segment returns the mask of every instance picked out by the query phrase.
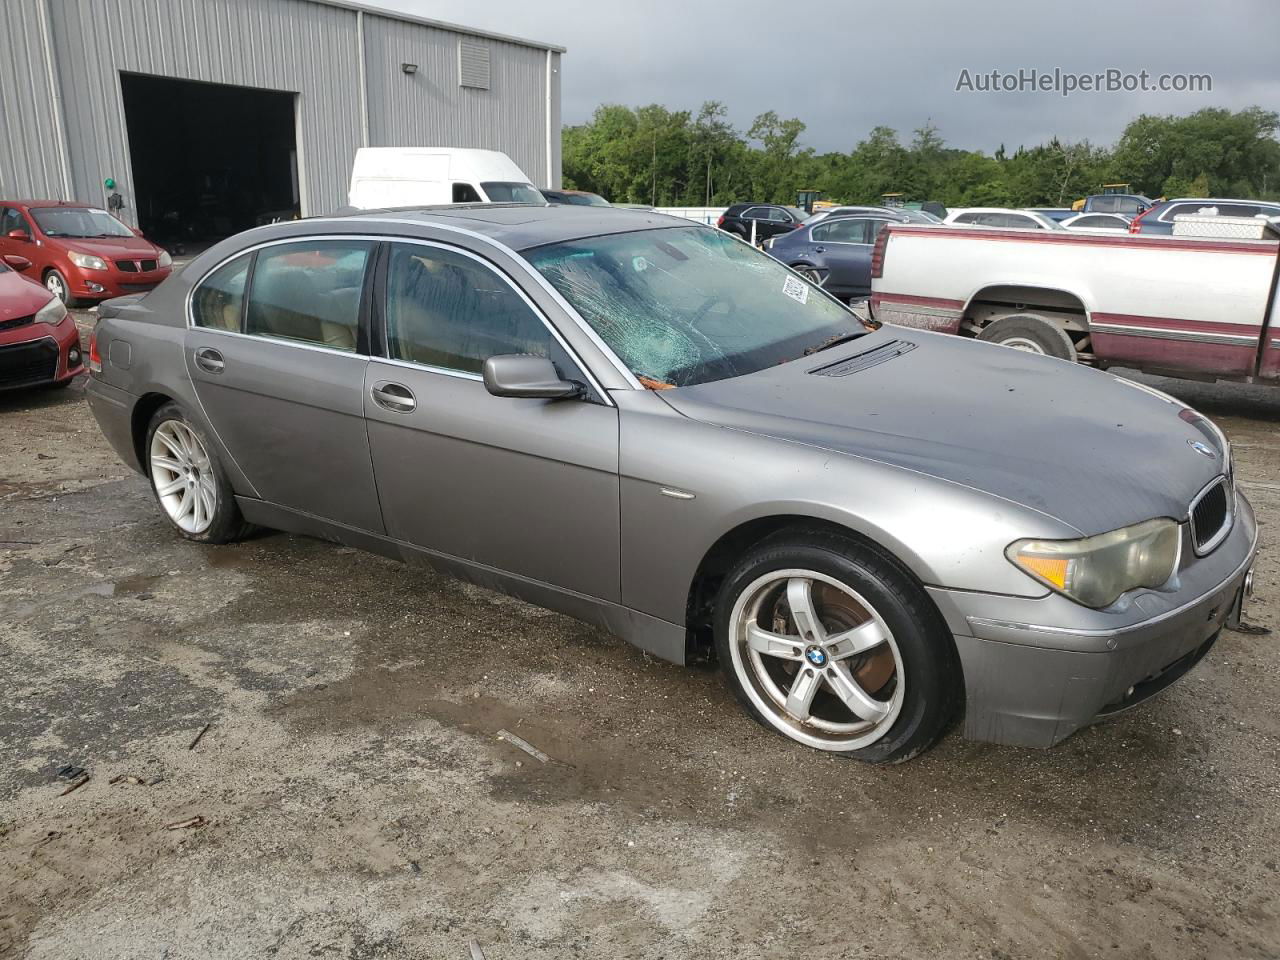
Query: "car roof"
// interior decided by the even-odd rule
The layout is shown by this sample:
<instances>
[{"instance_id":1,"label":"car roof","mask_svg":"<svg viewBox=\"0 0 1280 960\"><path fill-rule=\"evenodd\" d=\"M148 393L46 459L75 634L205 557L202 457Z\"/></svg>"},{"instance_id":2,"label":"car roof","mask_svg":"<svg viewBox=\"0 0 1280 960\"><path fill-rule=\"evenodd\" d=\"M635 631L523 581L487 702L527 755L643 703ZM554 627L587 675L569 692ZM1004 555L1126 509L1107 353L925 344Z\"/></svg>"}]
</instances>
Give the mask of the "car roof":
<instances>
[{"instance_id":1,"label":"car roof","mask_svg":"<svg viewBox=\"0 0 1280 960\"><path fill-rule=\"evenodd\" d=\"M1280 202L1239 198L1213 198L1191 197L1183 197L1179 198L1172 198L1162 201L1163 204L1182 203L1199 203L1203 204L1226 203L1263 206L1280 207Z\"/></svg>"},{"instance_id":2,"label":"car roof","mask_svg":"<svg viewBox=\"0 0 1280 960\"><path fill-rule=\"evenodd\" d=\"M100 209L93 204L74 201L51 200L47 199L31 200L16 199L10 200L0 199L0 206L21 206L31 208L64 207Z\"/></svg>"},{"instance_id":3,"label":"car roof","mask_svg":"<svg viewBox=\"0 0 1280 960\"><path fill-rule=\"evenodd\" d=\"M320 218L297 223L314 223L335 219L359 219L383 224L408 223L466 230L483 236L516 250L596 236L644 230L678 227L705 228L700 224L683 218L625 208L575 205L507 204L473 204L398 208L381 210L345 211L333 218Z\"/></svg>"}]
</instances>

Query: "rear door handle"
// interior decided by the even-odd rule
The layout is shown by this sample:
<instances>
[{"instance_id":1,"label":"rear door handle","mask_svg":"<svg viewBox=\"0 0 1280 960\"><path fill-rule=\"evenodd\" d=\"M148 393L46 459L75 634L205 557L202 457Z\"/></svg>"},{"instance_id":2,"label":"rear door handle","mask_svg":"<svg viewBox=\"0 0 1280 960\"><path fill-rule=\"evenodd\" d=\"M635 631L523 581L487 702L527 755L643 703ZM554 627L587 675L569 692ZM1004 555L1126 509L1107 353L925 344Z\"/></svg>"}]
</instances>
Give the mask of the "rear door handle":
<instances>
[{"instance_id":1,"label":"rear door handle","mask_svg":"<svg viewBox=\"0 0 1280 960\"><path fill-rule=\"evenodd\" d=\"M402 384L385 381L375 383L371 390L372 399L380 406L390 411L400 413L409 413L416 409L416 399L413 393Z\"/></svg>"},{"instance_id":2,"label":"rear door handle","mask_svg":"<svg viewBox=\"0 0 1280 960\"><path fill-rule=\"evenodd\" d=\"M220 352L212 348L204 347L196 350L194 355L197 366L206 372L212 374L221 374L225 368L224 359Z\"/></svg>"}]
</instances>

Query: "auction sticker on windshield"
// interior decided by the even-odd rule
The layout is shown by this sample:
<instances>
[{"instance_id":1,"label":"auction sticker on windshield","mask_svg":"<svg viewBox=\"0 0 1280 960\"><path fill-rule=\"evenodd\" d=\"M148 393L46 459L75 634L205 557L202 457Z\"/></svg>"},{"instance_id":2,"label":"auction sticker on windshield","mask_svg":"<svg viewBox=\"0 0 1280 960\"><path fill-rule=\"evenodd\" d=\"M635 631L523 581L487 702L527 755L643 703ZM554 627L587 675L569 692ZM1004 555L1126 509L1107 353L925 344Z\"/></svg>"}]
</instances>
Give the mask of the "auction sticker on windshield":
<instances>
[{"instance_id":1,"label":"auction sticker on windshield","mask_svg":"<svg viewBox=\"0 0 1280 960\"><path fill-rule=\"evenodd\" d=\"M807 302L808 296L809 285L805 282L793 276L788 276L784 278L783 293L803 304Z\"/></svg>"}]
</instances>

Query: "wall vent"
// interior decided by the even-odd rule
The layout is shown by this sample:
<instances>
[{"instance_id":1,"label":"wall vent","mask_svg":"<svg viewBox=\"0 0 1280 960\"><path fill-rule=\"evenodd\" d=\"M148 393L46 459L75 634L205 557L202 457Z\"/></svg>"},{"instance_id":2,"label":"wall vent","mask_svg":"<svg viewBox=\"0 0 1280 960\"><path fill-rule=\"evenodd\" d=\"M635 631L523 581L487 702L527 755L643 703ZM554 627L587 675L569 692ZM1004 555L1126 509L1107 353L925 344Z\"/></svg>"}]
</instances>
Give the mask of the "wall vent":
<instances>
[{"instance_id":1,"label":"wall vent","mask_svg":"<svg viewBox=\"0 0 1280 960\"><path fill-rule=\"evenodd\" d=\"M459 39L458 44L459 72L459 82L462 87L486 90L490 88L490 50L487 44L471 40Z\"/></svg>"}]
</instances>

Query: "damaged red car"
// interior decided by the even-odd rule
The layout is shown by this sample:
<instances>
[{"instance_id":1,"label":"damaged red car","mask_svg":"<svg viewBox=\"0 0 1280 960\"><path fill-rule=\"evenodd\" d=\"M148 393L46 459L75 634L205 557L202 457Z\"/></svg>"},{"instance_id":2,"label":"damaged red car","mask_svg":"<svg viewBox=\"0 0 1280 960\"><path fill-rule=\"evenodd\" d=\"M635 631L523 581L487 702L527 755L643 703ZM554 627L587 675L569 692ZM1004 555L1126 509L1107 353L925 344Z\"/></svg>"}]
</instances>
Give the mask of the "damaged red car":
<instances>
[{"instance_id":1,"label":"damaged red car","mask_svg":"<svg viewBox=\"0 0 1280 960\"><path fill-rule=\"evenodd\" d=\"M24 276L21 272L31 269L31 262L20 256L10 254L0 257L0 390L45 385L64 387L85 370L78 330L62 301L41 284Z\"/></svg>"}]
</instances>

